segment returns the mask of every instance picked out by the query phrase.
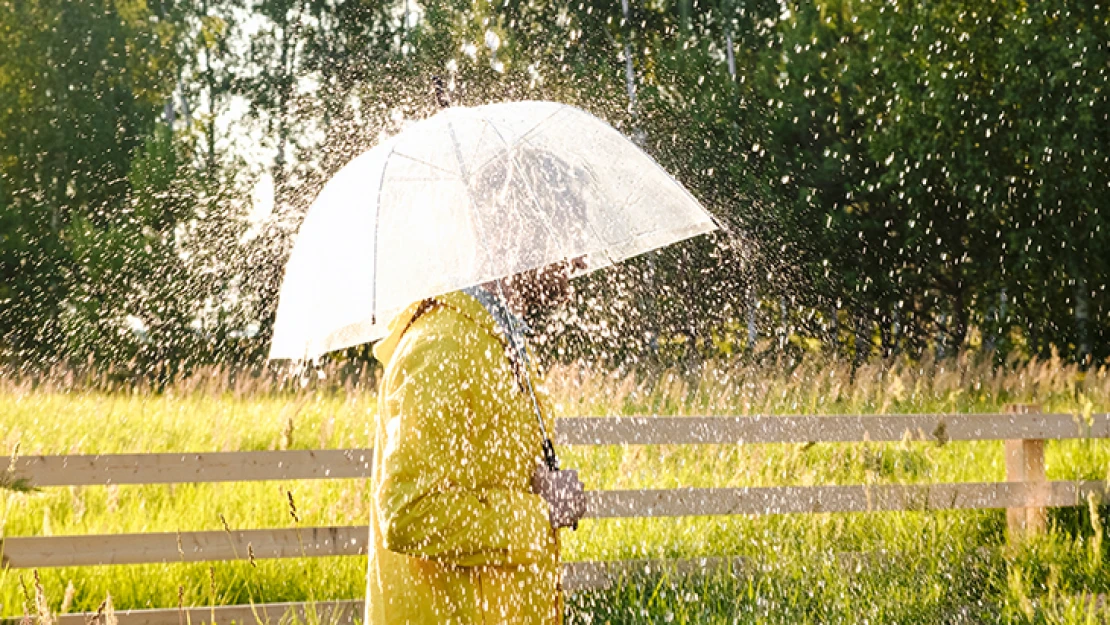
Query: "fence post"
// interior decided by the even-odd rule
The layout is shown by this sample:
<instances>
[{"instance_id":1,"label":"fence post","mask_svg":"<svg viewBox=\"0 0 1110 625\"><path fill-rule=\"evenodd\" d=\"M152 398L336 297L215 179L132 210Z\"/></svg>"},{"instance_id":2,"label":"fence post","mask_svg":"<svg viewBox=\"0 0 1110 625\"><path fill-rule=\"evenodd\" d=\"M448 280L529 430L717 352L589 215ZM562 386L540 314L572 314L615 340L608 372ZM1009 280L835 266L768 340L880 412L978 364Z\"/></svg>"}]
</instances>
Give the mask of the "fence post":
<instances>
[{"instance_id":1,"label":"fence post","mask_svg":"<svg viewBox=\"0 0 1110 625\"><path fill-rule=\"evenodd\" d=\"M1045 471L1044 452L1045 441L1041 439L1005 440L1006 481L1039 484L1047 482ZM1047 526L1047 509L1035 494L1024 507L1007 508L1007 524L1009 536L1014 540L1024 536L1043 534ZM1040 414L1041 406L1034 404L1010 404L1005 407L1005 413L1017 415Z\"/></svg>"}]
</instances>

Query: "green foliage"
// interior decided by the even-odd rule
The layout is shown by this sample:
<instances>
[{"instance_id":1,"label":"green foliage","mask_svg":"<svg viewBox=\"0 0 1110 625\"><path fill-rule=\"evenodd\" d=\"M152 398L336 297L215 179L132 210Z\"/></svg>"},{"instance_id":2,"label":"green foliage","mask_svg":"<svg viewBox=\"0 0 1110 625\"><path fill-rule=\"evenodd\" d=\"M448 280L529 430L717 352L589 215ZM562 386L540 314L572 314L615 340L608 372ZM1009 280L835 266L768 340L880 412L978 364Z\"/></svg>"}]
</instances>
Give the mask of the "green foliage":
<instances>
[{"instance_id":1,"label":"green foliage","mask_svg":"<svg viewBox=\"0 0 1110 625\"><path fill-rule=\"evenodd\" d=\"M4 305L0 306L0 349L17 357L63 353L66 331L60 317L71 303L71 290L79 281L83 267L71 254L71 238L88 224L103 225L122 209L127 190L126 176L132 151L140 144L165 96L175 60L163 54L159 45L172 33L150 20L144 6L133 3L91 0L57 2L46 0L0 4L0 47L6 51L0 60L0 187L0 280Z\"/></svg>"},{"instance_id":2,"label":"green foliage","mask_svg":"<svg viewBox=\"0 0 1110 625\"><path fill-rule=\"evenodd\" d=\"M1108 23L1104 16L1060 4L997 3L972 9L959 2L898 2L886 5L798 4L780 25L766 55L754 67L769 128L751 185L772 201L774 216L768 234L815 288L802 294L807 307L848 307L855 323L856 349L871 350L873 328L880 328L882 347L919 353L939 333L938 343L958 350L969 343L972 326L980 330L980 345L1009 351L1013 331L1025 340L1025 354L1047 355L1052 346L1076 358L1109 355L1094 310L1104 310L1106 273L1101 255L1091 246L1106 236L1097 207L1088 206L1083 196L1107 185L1105 123L1096 128L1087 124L1110 114L1105 91Z\"/></svg>"},{"instance_id":3,"label":"green foliage","mask_svg":"<svg viewBox=\"0 0 1110 625\"><path fill-rule=\"evenodd\" d=\"M560 100L589 109L641 144L729 226L729 233L676 246L582 282L576 313L553 324L545 347L554 358L591 358L609 366L643 360L666 365L725 354L763 357L825 349L857 358L974 349L1024 357L1062 354L1077 361L1110 357L1106 218L1099 199L1110 186L1109 18L1096 6L1008 1L973 7L954 1L899 0L887 3L690 1L572 2L462 0L437 3L306 0L33 1L0 6L0 156L0 356L14 363L88 362L135 371L164 358L159 370L174 371L206 362L258 362L265 352L284 263L303 213L330 173L383 137L435 112L428 78L442 75L456 104L530 98ZM274 210L247 220L255 180L274 182Z\"/></svg>"}]
</instances>

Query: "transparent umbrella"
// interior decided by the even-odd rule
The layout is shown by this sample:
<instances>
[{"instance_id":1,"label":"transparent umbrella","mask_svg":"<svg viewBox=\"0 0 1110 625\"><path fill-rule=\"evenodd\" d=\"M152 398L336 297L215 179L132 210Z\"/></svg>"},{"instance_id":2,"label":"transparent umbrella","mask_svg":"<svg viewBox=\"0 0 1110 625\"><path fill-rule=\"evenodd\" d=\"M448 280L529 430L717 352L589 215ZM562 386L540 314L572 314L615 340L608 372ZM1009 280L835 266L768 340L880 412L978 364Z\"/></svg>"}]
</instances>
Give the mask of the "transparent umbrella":
<instances>
[{"instance_id":1,"label":"transparent umbrella","mask_svg":"<svg viewBox=\"0 0 1110 625\"><path fill-rule=\"evenodd\" d=\"M416 301L570 259L584 257L589 271L716 229L714 218L651 158L609 125L576 107L550 102L513 102L469 108L453 107L414 125L349 162L325 186L307 214L294 245L281 290L270 355L272 359L311 359L327 352L383 338L391 318Z\"/></svg>"}]
</instances>

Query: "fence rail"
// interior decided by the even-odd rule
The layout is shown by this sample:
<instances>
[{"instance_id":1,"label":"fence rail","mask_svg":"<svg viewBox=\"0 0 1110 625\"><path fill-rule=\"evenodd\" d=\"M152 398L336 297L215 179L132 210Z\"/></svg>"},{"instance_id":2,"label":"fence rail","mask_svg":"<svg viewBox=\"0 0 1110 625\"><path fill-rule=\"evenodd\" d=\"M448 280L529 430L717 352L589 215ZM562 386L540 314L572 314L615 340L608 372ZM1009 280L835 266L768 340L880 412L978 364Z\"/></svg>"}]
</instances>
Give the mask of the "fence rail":
<instances>
[{"instance_id":1,"label":"fence rail","mask_svg":"<svg viewBox=\"0 0 1110 625\"><path fill-rule=\"evenodd\" d=\"M1089 421L1067 414L988 414L942 415L693 417L568 417L557 420L556 442L561 445L736 444L806 443L815 442L963 441L1110 438L1110 413L1092 414ZM372 449L347 449L343 450L317 450L91 455L23 456L14 460L14 477L26 479L33 486L75 486L117 484L195 483L203 482L363 478L371 476Z\"/></svg>"},{"instance_id":2,"label":"fence rail","mask_svg":"<svg viewBox=\"0 0 1110 625\"><path fill-rule=\"evenodd\" d=\"M1084 506L1090 493L1101 496L1109 485L1100 481L1078 482L1063 481L1038 483L963 483L957 484L726 488L606 491L588 491L587 518L659 517L944 510ZM13 537L3 540L2 563L10 568L32 568L132 564L361 555L366 553L368 526L331 526L277 529L35 537Z\"/></svg>"},{"instance_id":3,"label":"fence rail","mask_svg":"<svg viewBox=\"0 0 1110 625\"><path fill-rule=\"evenodd\" d=\"M17 458L14 463L14 478L26 480L32 487L223 482L360 478L370 477L372 449L347 449L343 450L314 450L92 455L28 456Z\"/></svg>"},{"instance_id":4,"label":"fence rail","mask_svg":"<svg viewBox=\"0 0 1110 625\"><path fill-rule=\"evenodd\" d=\"M290 623L293 616L301 623L318 623L326 625L351 625L362 619L363 600L345 600L304 603L299 602L266 604L131 610L115 612L113 616L117 625L173 625L211 623ZM60 614L56 618L56 625L104 625L108 621L104 616L93 613ZM0 619L0 625L22 625L19 619ZM308 616L315 611L315 617Z\"/></svg>"},{"instance_id":5,"label":"fence rail","mask_svg":"<svg viewBox=\"0 0 1110 625\"><path fill-rule=\"evenodd\" d=\"M1044 440L1110 438L1110 414L1102 413L1083 418L1068 414L1044 414L1026 405L1004 413L972 414L713 417L571 417L558 420L556 442L562 445L659 445L891 442L1005 441L1007 482L975 483L846 485L588 491L588 518L605 518L911 511L1006 508L1009 528L1015 535L1044 530L1046 508L1085 505L1089 496L1106 497L1110 483L1095 481L1047 481L1044 469ZM0 542L1 565L20 568L360 555L366 553L367 526L338 526L108 535L9 537ZM362 479L370 477L373 451L369 449L44 456L22 456L12 460L7 477L37 487L283 480ZM117 613L120 625L150 625L179 622L277 620L288 611L318 610L334 622L348 622L360 609L361 601L329 602L148 610ZM567 589L599 588L643 563L587 562L564 565L564 584ZM676 569L704 570L707 560L680 561ZM73 625L88 615L62 615L59 625Z\"/></svg>"},{"instance_id":6,"label":"fence rail","mask_svg":"<svg viewBox=\"0 0 1110 625\"><path fill-rule=\"evenodd\" d=\"M782 416L725 417L719 416L566 418L558 420L556 443L567 445L722 444L748 444L885 441L917 440L933 442L1024 439L1073 439L1110 437L1110 413L1092 414L1089 421L1070 414L1012 413L973 414Z\"/></svg>"}]
</instances>

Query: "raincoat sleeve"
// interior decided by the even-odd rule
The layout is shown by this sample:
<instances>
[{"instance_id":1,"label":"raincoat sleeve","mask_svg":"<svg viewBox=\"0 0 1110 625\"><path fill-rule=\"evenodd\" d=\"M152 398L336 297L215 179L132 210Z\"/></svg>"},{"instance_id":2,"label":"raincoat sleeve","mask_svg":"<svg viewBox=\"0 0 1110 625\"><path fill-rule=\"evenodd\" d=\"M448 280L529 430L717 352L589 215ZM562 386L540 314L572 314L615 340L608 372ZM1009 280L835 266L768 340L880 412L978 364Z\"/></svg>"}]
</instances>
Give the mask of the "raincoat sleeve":
<instances>
[{"instance_id":1,"label":"raincoat sleeve","mask_svg":"<svg viewBox=\"0 0 1110 625\"><path fill-rule=\"evenodd\" d=\"M398 355L403 359L384 382L380 417L385 425L384 448L375 500L386 549L407 555L445 561L461 566L504 566L532 564L550 556L554 536L549 521L547 503L522 485L520 489L490 486L499 476L487 475L489 458L474 457L468 435L478 428L488 427L470 389L483 382L485 369L457 342L440 336L433 340L421 340Z\"/></svg>"}]
</instances>

